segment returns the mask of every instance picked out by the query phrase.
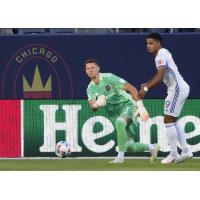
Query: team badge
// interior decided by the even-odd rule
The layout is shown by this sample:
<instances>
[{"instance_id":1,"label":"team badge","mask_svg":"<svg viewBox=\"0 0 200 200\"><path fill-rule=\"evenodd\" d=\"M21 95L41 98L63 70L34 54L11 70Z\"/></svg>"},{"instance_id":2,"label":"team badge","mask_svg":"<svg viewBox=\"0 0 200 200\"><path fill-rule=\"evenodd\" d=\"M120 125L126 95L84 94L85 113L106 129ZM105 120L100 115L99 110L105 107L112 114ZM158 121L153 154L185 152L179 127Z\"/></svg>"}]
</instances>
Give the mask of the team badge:
<instances>
[{"instance_id":1,"label":"team badge","mask_svg":"<svg viewBox=\"0 0 200 200\"><path fill-rule=\"evenodd\" d=\"M108 92L110 90L110 86L109 85L105 85L107 86L105 87Z\"/></svg>"},{"instance_id":2,"label":"team badge","mask_svg":"<svg viewBox=\"0 0 200 200\"><path fill-rule=\"evenodd\" d=\"M29 44L17 50L14 54L10 56L10 59L5 67L2 75L1 88L1 93L0 97L3 98L20 99L33 98L73 98L73 86L72 77L68 66L65 61L57 51L46 45L40 44Z\"/></svg>"}]
</instances>

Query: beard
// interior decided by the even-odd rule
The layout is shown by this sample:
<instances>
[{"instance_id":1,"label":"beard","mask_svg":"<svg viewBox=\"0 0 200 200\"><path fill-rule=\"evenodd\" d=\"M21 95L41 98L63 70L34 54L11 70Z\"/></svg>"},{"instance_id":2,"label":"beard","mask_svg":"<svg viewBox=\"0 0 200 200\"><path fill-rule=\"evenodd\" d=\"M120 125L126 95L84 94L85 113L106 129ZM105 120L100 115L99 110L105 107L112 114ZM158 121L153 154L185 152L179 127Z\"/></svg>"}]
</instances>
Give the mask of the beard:
<instances>
[{"instance_id":1,"label":"beard","mask_svg":"<svg viewBox=\"0 0 200 200\"><path fill-rule=\"evenodd\" d=\"M96 76L90 76L91 81L92 81L97 84L99 83L98 75L94 75Z\"/></svg>"},{"instance_id":2,"label":"beard","mask_svg":"<svg viewBox=\"0 0 200 200\"><path fill-rule=\"evenodd\" d=\"M90 76L91 79L95 79L97 77L95 76Z\"/></svg>"}]
</instances>

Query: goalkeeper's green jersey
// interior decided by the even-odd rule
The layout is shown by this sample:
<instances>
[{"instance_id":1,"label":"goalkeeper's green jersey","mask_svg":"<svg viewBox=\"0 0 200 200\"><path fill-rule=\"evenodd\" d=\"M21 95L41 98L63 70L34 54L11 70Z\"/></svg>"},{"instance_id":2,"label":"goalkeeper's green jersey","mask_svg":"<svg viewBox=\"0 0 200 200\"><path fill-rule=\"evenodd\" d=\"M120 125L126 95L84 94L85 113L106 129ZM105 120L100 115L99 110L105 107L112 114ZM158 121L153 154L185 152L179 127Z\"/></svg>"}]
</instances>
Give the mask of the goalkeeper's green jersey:
<instances>
[{"instance_id":1,"label":"goalkeeper's green jersey","mask_svg":"<svg viewBox=\"0 0 200 200\"><path fill-rule=\"evenodd\" d=\"M100 83L96 84L95 83L91 81L87 89L88 101L91 100L97 100L97 98L101 95L105 95L106 97L106 101L107 103L105 107L106 110L110 116L111 117L118 115L126 105L130 104L135 104L133 99L132 99L131 95L124 90L124 87L127 82L127 81L113 74L109 73L100 73L99 82Z\"/></svg>"}]
</instances>

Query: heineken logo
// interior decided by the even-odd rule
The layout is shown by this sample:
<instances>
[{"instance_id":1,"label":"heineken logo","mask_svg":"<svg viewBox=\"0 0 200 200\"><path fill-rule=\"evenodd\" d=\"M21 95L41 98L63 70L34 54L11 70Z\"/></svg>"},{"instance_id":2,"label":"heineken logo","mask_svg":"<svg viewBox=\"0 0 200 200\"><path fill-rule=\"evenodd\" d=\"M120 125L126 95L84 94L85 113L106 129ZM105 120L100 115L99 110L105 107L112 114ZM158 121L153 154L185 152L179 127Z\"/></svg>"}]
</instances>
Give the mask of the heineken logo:
<instances>
[{"instance_id":1,"label":"heineken logo","mask_svg":"<svg viewBox=\"0 0 200 200\"><path fill-rule=\"evenodd\" d=\"M5 152L11 152L4 150L12 144L17 144L14 153L8 155L13 157L15 154L27 157L55 156L55 144L59 141L68 141L72 146L73 156L116 156L117 136L115 126L111 121L103 108L94 113L89 108L87 100L74 99L52 100L45 100L1 100L0 109L0 113L3 117L2 123L0 125L0 134L2 147L0 150L1 155L6 156ZM162 115L163 111L164 100L144 100L144 104L148 107L151 118L146 122L139 121L139 125L135 130L135 141L143 143L159 143L161 147L161 154L169 151L168 141ZM179 119L179 122L182 126L185 132L188 143L192 152L195 152L195 156L200 156L200 129L199 100L195 99L193 100L187 100L183 110L182 115ZM9 136L9 140L5 139ZM141 155L148 155L144 153Z\"/></svg>"},{"instance_id":2,"label":"heineken logo","mask_svg":"<svg viewBox=\"0 0 200 200\"><path fill-rule=\"evenodd\" d=\"M49 100L45 102L41 100L37 102L33 101L25 101L25 107L30 110L34 110L34 114L31 116L29 111L26 115L26 110L24 117L29 124L25 124L25 131L34 122L35 126L32 129L30 135L30 130L25 134L25 138L30 138L29 146L31 152L35 145L35 147L39 154L54 153L55 149L55 144L60 140L68 141L73 147L73 152L79 155L88 155L92 154L93 156L98 155L114 155L116 154L115 150L117 145L116 138L117 133L114 125L106 114L104 110L99 110L96 114L89 110L87 100L76 100ZM145 143L159 143L161 147L161 152L168 152L169 150L167 135L163 120L163 115L152 115L150 119L146 122L139 121L139 125L136 135L137 133L139 139L138 142ZM200 152L200 119L198 115L185 115L180 118L179 121L185 131L188 143L193 152ZM160 112L163 112L163 108L160 100L153 101L149 100L149 107L154 108L158 113L158 108L154 107L154 105L161 105ZM32 135L40 135L40 140L37 140L37 146L32 139ZM31 142L33 146L31 147Z\"/></svg>"},{"instance_id":3,"label":"heineken logo","mask_svg":"<svg viewBox=\"0 0 200 200\"><path fill-rule=\"evenodd\" d=\"M62 109L65 113L66 117L66 121L60 122L55 120L55 113L60 108L56 105L41 105L40 109L43 113L44 119L43 123L44 127L44 144L40 148L40 152L54 151L56 138L56 131L61 130L66 131L66 140L74 147L73 152L80 152L81 148L78 143L78 137L82 137L83 142L86 147L91 151L98 153L102 153L111 150L115 144L115 141L111 140L104 144L99 145L95 141L108 135L113 133L114 129L115 129L109 118L102 116L96 116L88 118L84 123L80 135L78 130L79 118L79 113L82 109L82 105L63 105ZM141 143L151 143L151 128L155 125L157 130L153 133L157 135L154 139L161 145L161 152L168 152L169 150L167 135L165 127L163 121L163 116L155 116L150 119L146 122L139 122L139 134ZM194 116L186 116L179 119L180 123L184 128L189 125L195 126L187 133L186 131L187 139L190 140L195 137L199 136L200 124L200 119ZM102 125L103 129L100 133L93 133L94 124L99 123ZM191 149L193 152L200 151L200 143L195 145L191 145ZM49 129L49 125L51 125L52 129Z\"/></svg>"}]
</instances>

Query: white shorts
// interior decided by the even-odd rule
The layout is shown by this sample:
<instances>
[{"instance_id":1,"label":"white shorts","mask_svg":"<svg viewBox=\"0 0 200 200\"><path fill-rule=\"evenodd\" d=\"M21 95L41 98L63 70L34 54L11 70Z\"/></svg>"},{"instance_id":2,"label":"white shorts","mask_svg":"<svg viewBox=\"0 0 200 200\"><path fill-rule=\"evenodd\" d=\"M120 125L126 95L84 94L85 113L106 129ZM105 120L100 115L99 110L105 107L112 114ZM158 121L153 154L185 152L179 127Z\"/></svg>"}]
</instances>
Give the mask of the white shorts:
<instances>
[{"instance_id":1,"label":"white shorts","mask_svg":"<svg viewBox=\"0 0 200 200\"><path fill-rule=\"evenodd\" d=\"M169 92L168 91L168 95L165 100L164 114L175 117L178 117L180 114L183 106L189 94L190 89L188 85L188 87L180 88L177 85L176 90Z\"/></svg>"}]
</instances>

